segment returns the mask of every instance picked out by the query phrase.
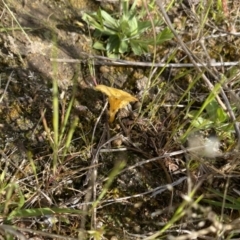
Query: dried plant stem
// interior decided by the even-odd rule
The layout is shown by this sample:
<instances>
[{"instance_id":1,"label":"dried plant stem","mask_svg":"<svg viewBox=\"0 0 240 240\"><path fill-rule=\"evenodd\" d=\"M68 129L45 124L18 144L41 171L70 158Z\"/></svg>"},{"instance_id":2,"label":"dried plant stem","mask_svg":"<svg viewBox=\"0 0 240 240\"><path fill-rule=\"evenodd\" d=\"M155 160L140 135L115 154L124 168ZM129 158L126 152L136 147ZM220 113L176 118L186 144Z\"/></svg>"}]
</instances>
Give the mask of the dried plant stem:
<instances>
[{"instance_id":1,"label":"dried plant stem","mask_svg":"<svg viewBox=\"0 0 240 240\"><path fill-rule=\"evenodd\" d=\"M0 98L0 103L2 103L4 97L7 91L9 85L12 80L13 70L8 78L8 80L2 95Z\"/></svg>"},{"instance_id":2,"label":"dried plant stem","mask_svg":"<svg viewBox=\"0 0 240 240\"><path fill-rule=\"evenodd\" d=\"M189 63L165 63L159 62L161 63L144 62L130 61L122 60L118 60L100 56L97 56L89 55L90 58L102 59L102 61L97 61L93 64L98 65L110 65L125 66L154 67L162 67L167 68L165 67L176 68L180 68L193 67L198 66L199 68L212 67L226 67L240 65L240 62L236 61L237 62L220 62L200 63L195 63L197 64ZM60 59L51 59L49 60L54 61L60 63L80 63L85 61L87 60L75 59L67 59L64 58Z\"/></svg>"}]
</instances>

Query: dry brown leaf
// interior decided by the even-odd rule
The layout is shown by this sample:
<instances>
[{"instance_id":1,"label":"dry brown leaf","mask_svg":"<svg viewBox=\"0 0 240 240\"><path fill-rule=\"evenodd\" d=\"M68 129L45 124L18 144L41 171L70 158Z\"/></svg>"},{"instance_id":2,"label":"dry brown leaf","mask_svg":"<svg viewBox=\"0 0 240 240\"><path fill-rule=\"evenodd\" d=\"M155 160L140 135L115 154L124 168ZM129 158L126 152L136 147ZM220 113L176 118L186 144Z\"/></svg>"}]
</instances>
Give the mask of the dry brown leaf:
<instances>
[{"instance_id":1,"label":"dry brown leaf","mask_svg":"<svg viewBox=\"0 0 240 240\"><path fill-rule=\"evenodd\" d=\"M106 85L97 85L94 89L100 91L108 96L109 106L110 104L109 115L109 121L110 123L114 121L115 116L119 109L123 108L124 107L131 102L134 102L139 100L130 94L124 91L115 88L104 86Z\"/></svg>"}]
</instances>

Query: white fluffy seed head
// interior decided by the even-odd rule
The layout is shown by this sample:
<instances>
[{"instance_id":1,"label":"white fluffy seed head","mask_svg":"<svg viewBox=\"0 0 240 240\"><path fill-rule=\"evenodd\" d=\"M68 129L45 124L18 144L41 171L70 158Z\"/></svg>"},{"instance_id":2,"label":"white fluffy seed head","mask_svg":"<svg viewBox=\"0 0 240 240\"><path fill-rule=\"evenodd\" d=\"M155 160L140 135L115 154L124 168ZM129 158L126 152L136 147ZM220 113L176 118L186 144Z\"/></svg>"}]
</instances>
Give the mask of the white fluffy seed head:
<instances>
[{"instance_id":1,"label":"white fluffy seed head","mask_svg":"<svg viewBox=\"0 0 240 240\"><path fill-rule=\"evenodd\" d=\"M221 156L220 146L220 142L218 138L217 137L213 137L205 138L200 134L193 134L195 135L191 135L188 139L188 146L189 152L190 152L199 156L203 157L214 158L220 156Z\"/></svg>"}]
</instances>

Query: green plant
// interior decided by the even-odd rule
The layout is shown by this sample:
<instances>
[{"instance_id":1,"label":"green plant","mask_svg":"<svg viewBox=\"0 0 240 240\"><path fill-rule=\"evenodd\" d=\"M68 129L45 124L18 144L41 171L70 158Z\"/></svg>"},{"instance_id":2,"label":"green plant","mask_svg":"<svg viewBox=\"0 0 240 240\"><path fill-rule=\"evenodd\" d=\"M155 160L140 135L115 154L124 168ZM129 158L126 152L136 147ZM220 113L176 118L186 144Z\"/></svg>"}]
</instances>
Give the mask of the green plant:
<instances>
[{"instance_id":1,"label":"green plant","mask_svg":"<svg viewBox=\"0 0 240 240\"><path fill-rule=\"evenodd\" d=\"M188 113L188 118L192 119L191 124L195 129L201 130L214 129L217 133L220 138L224 137L226 139L232 139L232 134L234 131L233 123L231 122L229 117L227 113L221 108L215 99L212 99L205 107L205 111L203 112L199 115L198 114L199 111L193 110Z\"/></svg>"},{"instance_id":2,"label":"green plant","mask_svg":"<svg viewBox=\"0 0 240 240\"><path fill-rule=\"evenodd\" d=\"M227 209L238 210L239 212L240 208L240 199L232 196L228 195L225 196L222 192L215 190L211 188L208 189L208 190L211 194L216 196L216 198L220 198L220 200L218 200L208 199L207 197L202 200L204 202L208 203L213 206L218 207L223 207Z\"/></svg>"},{"instance_id":3,"label":"green plant","mask_svg":"<svg viewBox=\"0 0 240 240\"><path fill-rule=\"evenodd\" d=\"M228 118L227 114L219 105L214 98L205 108L205 112L202 113L201 116L196 117L198 118L194 118L198 113L198 111L194 110L189 112L188 117L190 117L192 120L193 118L192 125L195 127L199 129L205 129L209 128L214 127L221 129L222 129L224 125L223 126L224 123Z\"/></svg>"},{"instance_id":4,"label":"green plant","mask_svg":"<svg viewBox=\"0 0 240 240\"><path fill-rule=\"evenodd\" d=\"M234 139L233 138L234 126L227 112L224 111L217 101L216 97L220 90L221 86L224 83L222 82L216 84L209 95L205 100L199 110L190 110L187 114L187 116L190 120L190 125L185 133L181 138L184 142L191 132L202 130L214 129L220 139L228 140L229 144L233 143ZM233 112L235 108L232 107Z\"/></svg>"},{"instance_id":5,"label":"green plant","mask_svg":"<svg viewBox=\"0 0 240 240\"><path fill-rule=\"evenodd\" d=\"M87 22L89 25L95 29L94 36L97 40L95 42L93 46L96 49L106 51L109 57L117 57L122 54L129 52L132 50L135 55L140 55L149 51L149 45L160 44L174 37L170 30L166 28L158 34L156 36L156 43L153 38L144 39L143 36L152 28L161 25L161 20L155 20L152 22L148 20L143 20L148 14L146 10L138 10L136 6L136 1L129 7L129 0L122 0L120 4L121 4L122 13L115 17L115 18L105 11L100 8L97 12L88 14L86 12L83 16L83 20ZM153 22L154 26L151 26Z\"/></svg>"}]
</instances>

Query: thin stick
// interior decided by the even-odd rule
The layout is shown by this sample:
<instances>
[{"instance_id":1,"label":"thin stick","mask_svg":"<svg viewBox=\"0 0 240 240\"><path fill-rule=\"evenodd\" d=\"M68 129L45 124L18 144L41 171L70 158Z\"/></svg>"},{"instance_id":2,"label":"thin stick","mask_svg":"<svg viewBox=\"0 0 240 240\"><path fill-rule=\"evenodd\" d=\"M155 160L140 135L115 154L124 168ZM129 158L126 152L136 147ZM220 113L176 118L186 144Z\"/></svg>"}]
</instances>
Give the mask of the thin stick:
<instances>
[{"instance_id":1,"label":"thin stick","mask_svg":"<svg viewBox=\"0 0 240 240\"><path fill-rule=\"evenodd\" d=\"M9 84L10 83L12 79L13 72L13 70L8 78L8 80L3 93L0 99L0 103L2 103L4 97L7 91Z\"/></svg>"},{"instance_id":2,"label":"thin stick","mask_svg":"<svg viewBox=\"0 0 240 240\"><path fill-rule=\"evenodd\" d=\"M125 66L129 66L150 67L160 67L177 68L196 67L196 66L200 68L213 67L226 67L240 65L240 62L236 61L237 62L220 62L200 63L194 63L196 64L190 63L165 63L159 62L161 63L143 62L120 60L118 60L100 56L89 55L89 58L93 58L105 60L106 61L98 61L93 64L98 65L110 65ZM76 59L68 59L64 58L60 59L55 59L51 58L50 61L54 61L60 63L81 63L85 61L87 60Z\"/></svg>"}]
</instances>

